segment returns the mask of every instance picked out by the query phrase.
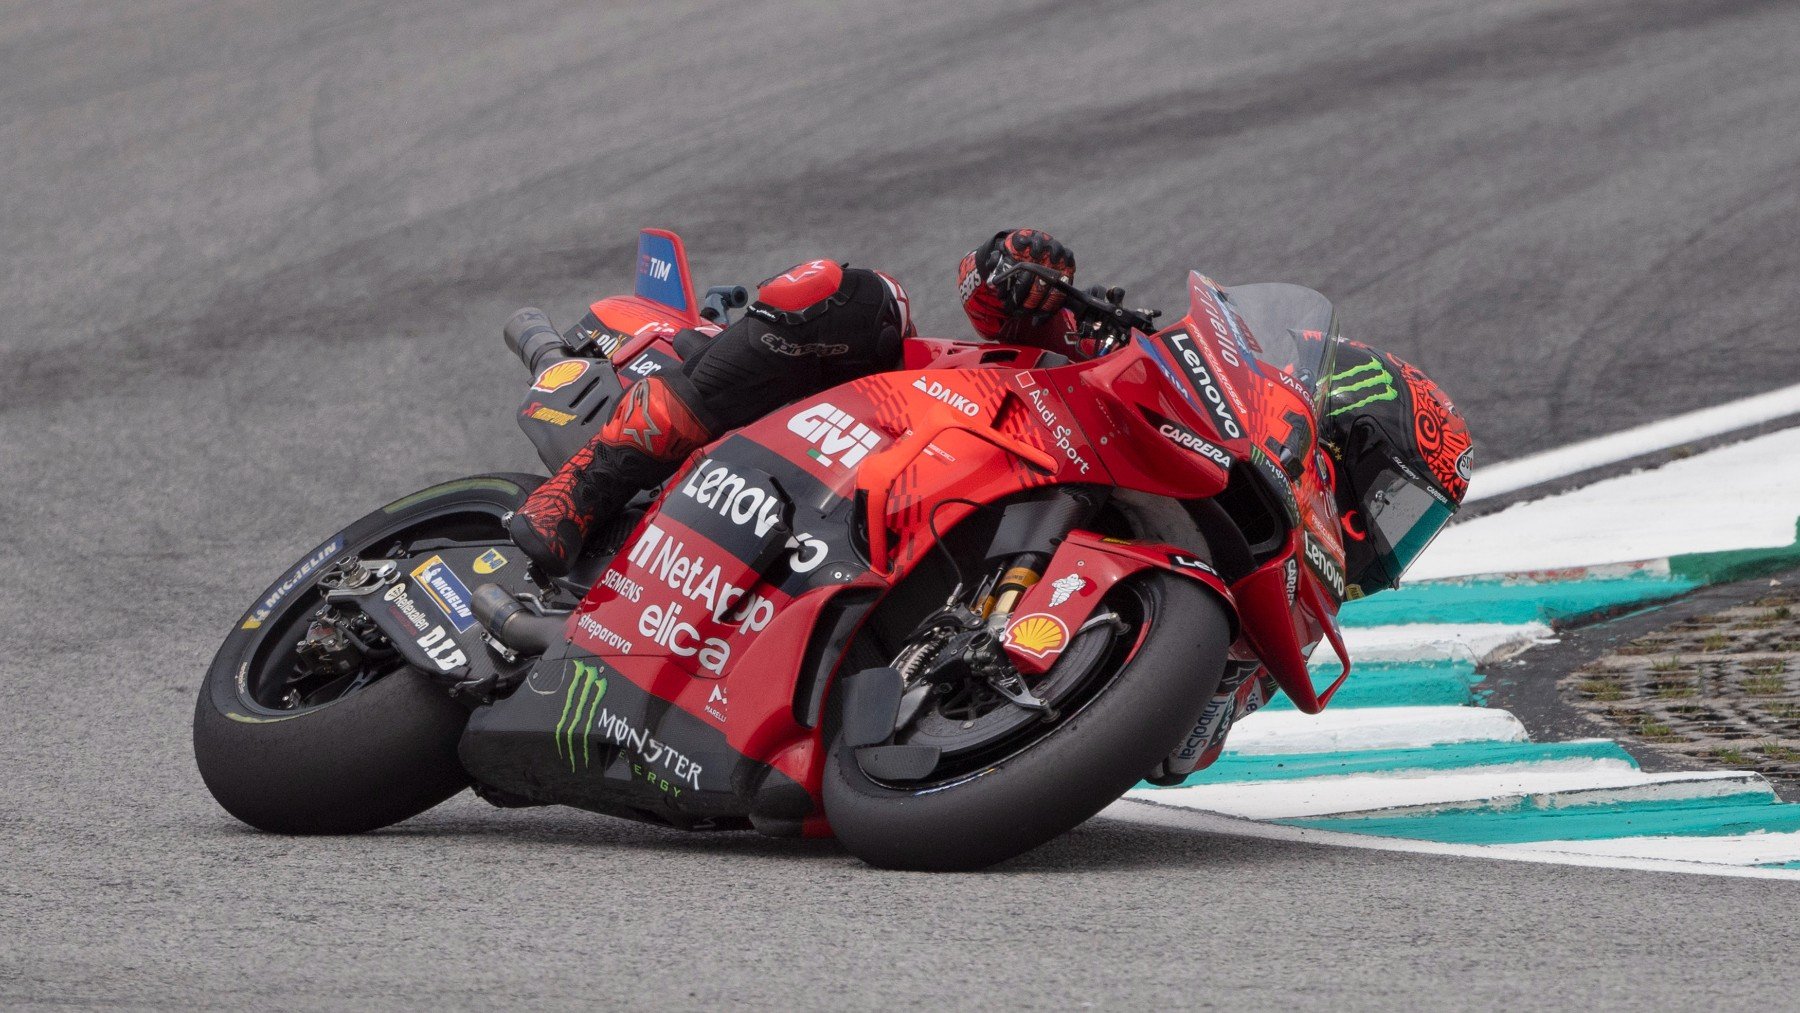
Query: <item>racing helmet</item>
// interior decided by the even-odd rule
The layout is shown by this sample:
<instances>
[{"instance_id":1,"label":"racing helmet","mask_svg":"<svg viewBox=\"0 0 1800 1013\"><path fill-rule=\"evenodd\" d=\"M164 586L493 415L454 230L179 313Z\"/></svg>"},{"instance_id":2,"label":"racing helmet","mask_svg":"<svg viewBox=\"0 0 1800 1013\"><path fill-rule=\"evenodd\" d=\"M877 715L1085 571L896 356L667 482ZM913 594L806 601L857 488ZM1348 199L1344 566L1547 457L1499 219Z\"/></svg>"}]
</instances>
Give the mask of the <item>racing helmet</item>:
<instances>
[{"instance_id":1,"label":"racing helmet","mask_svg":"<svg viewBox=\"0 0 1800 1013\"><path fill-rule=\"evenodd\" d=\"M1465 421L1442 390L1420 370L1398 358L1354 342L1341 341L1328 383L1324 415L1324 436L1337 452L1336 496L1342 521L1346 559L1346 596L1352 598L1394 586L1459 508L1473 467L1472 440Z\"/></svg>"}]
</instances>

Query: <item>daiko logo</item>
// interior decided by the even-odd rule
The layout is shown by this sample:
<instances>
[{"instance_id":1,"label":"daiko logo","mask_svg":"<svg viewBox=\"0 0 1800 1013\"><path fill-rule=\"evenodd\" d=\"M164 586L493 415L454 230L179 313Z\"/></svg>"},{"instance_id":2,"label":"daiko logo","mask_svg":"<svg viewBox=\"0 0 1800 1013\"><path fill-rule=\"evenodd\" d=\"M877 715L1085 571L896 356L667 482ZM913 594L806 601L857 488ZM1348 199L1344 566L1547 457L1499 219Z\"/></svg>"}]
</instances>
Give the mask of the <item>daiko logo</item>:
<instances>
[{"instance_id":1,"label":"daiko logo","mask_svg":"<svg viewBox=\"0 0 1800 1013\"><path fill-rule=\"evenodd\" d=\"M813 445L807 451L809 456L826 466L839 464L852 469L881 442L878 434L842 410L829 403L824 403L796 415L788 423L789 430Z\"/></svg>"}]
</instances>

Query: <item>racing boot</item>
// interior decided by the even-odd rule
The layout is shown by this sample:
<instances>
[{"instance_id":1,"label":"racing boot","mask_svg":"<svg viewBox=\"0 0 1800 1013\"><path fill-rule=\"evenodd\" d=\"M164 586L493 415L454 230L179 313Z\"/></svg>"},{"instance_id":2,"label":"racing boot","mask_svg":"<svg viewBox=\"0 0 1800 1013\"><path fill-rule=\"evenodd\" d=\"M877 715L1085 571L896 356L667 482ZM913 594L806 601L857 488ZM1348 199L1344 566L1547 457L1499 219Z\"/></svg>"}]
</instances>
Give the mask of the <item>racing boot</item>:
<instances>
[{"instance_id":1,"label":"racing boot","mask_svg":"<svg viewBox=\"0 0 1800 1013\"><path fill-rule=\"evenodd\" d=\"M597 519L609 517L621 510L637 493L665 481L691 452L711 440L715 434L695 409L696 397L683 389L686 379L677 374L669 378L655 376L635 382L601 430L528 497L506 523L510 538L544 573L556 578L567 574L579 557Z\"/></svg>"}]
</instances>

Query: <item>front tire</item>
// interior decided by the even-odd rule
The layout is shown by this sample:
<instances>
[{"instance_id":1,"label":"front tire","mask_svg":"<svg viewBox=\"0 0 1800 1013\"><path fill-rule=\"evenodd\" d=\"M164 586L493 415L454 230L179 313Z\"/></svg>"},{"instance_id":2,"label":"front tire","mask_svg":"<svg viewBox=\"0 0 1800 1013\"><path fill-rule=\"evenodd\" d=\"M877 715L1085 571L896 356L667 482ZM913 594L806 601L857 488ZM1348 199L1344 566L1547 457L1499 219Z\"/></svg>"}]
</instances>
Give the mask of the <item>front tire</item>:
<instances>
[{"instance_id":1,"label":"front tire","mask_svg":"<svg viewBox=\"0 0 1800 1013\"><path fill-rule=\"evenodd\" d=\"M475 544L508 545L499 518L519 505L541 479L523 475L488 475L445 483L402 499L355 522L307 558L312 567L272 586L222 645L206 675L197 700L193 732L196 763L209 791L227 812L258 830L291 834L344 834L370 831L407 819L448 799L471 783L455 752L470 711L422 673L397 662L337 683L304 680L293 665L293 648L319 599L313 585L332 560L428 538Z\"/></svg>"},{"instance_id":2,"label":"front tire","mask_svg":"<svg viewBox=\"0 0 1800 1013\"><path fill-rule=\"evenodd\" d=\"M946 871L979 869L1021 854L1077 826L1120 797L1169 752L1216 689L1231 641L1230 622L1222 606L1194 581L1154 570L1123 583L1115 592L1135 595L1141 613L1135 650L1124 652L1123 663L1092 677L1100 686L1044 733L1005 759L945 781L925 780L917 784L887 784L868 776L840 735L834 739L825 769L823 793L826 814L836 836L853 855L884 868Z\"/></svg>"}]
</instances>

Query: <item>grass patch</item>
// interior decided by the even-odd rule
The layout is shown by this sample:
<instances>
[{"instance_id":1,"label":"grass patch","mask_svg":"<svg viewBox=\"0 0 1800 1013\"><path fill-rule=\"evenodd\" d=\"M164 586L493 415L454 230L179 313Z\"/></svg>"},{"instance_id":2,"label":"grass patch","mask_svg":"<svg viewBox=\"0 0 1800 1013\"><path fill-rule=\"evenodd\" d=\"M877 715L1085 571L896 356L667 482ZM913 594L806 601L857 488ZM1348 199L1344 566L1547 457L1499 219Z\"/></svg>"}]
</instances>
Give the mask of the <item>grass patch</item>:
<instances>
[{"instance_id":1,"label":"grass patch","mask_svg":"<svg viewBox=\"0 0 1800 1013\"><path fill-rule=\"evenodd\" d=\"M1719 761L1731 765L1748 765L1754 762L1741 751L1734 748L1720 748L1712 751L1712 756Z\"/></svg>"},{"instance_id":2,"label":"grass patch","mask_svg":"<svg viewBox=\"0 0 1800 1013\"><path fill-rule=\"evenodd\" d=\"M1786 681L1779 676L1760 675L1747 678L1741 684L1744 691L1752 695L1761 696L1769 696L1780 695L1786 691Z\"/></svg>"},{"instance_id":3,"label":"grass patch","mask_svg":"<svg viewBox=\"0 0 1800 1013\"><path fill-rule=\"evenodd\" d=\"M1647 738L1664 738L1670 736L1673 731L1672 726L1650 717L1644 717L1639 725L1638 733Z\"/></svg>"},{"instance_id":4,"label":"grass patch","mask_svg":"<svg viewBox=\"0 0 1800 1013\"><path fill-rule=\"evenodd\" d=\"M1800 750L1776 743L1767 743L1755 747L1765 756L1776 761L1786 763L1793 763L1800 762Z\"/></svg>"},{"instance_id":5,"label":"grass patch","mask_svg":"<svg viewBox=\"0 0 1800 1013\"><path fill-rule=\"evenodd\" d=\"M1698 689L1688 682L1663 684L1655 687L1655 695L1661 699L1686 699L1698 695Z\"/></svg>"},{"instance_id":6,"label":"grass patch","mask_svg":"<svg viewBox=\"0 0 1800 1013\"><path fill-rule=\"evenodd\" d=\"M1652 670L1661 672L1678 671L1684 667L1679 655L1670 655L1669 657L1656 660L1651 665Z\"/></svg>"},{"instance_id":7,"label":"grass patch","mask_svg":"<svg viewBox=\"0 0 1800 1013\"><path fill-rule=\"evenodd\" d=\"M1589 679L1577 684L1577 690L1590 699L1605 702L1617 701L1624 698L1623 689L1614 681Z\"/></svg>"},{"instance_id":8,"label":"grass patch","mask_svg":"<svg viewBox=\"0 0 1800 1013\"><path fill-rule=\"evenodd\" d=\"M1702 643L1702 650L1709 652L1715 652L1723 649L1729 643L1729 639L1724 633L1713 633L1706 636Z\"/></svg>"}]
</instances>

